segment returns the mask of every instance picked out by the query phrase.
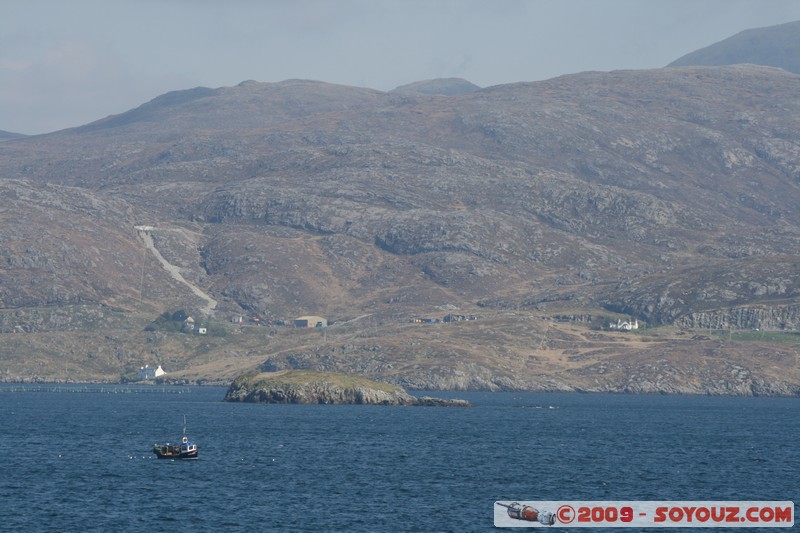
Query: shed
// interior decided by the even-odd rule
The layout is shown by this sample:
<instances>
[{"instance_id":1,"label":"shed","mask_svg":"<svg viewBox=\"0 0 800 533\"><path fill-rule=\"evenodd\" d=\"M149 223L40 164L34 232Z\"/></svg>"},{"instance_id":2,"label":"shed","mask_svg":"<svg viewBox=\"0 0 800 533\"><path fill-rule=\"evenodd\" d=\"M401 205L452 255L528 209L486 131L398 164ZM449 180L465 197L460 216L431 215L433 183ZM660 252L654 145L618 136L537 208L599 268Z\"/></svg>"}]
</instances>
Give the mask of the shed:
<instances>
[{"instance_id":1,"label":"shed","mask_svg":"<svg viewBox=\"0 0 800 533\"><path fill-rule=\"evenodd\" d=\"M300 328L327 327L328 324L327 319L317 316L302 316L294 319L294 327Z\"/></svg>"}]
</instances>

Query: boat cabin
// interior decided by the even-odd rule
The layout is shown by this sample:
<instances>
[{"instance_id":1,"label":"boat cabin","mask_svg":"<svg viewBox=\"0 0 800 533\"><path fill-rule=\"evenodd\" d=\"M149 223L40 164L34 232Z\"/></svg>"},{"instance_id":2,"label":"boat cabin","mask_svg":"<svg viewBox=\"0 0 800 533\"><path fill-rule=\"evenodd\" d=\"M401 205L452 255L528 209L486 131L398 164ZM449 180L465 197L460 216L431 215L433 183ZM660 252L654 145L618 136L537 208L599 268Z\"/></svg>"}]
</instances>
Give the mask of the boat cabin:
<instances>
[{"instance_id":1,"label":"boat cabin","mask_svg":"<svg viewBox=\"0 0 800 533\"><path fill-rule=\"evenodd\" d=\"M187 437L183 436L180 447L180 451L181 455L186 454L191 454L197 452L197 447L195 443L189 442Z\"/></svg>"}]
</instances>

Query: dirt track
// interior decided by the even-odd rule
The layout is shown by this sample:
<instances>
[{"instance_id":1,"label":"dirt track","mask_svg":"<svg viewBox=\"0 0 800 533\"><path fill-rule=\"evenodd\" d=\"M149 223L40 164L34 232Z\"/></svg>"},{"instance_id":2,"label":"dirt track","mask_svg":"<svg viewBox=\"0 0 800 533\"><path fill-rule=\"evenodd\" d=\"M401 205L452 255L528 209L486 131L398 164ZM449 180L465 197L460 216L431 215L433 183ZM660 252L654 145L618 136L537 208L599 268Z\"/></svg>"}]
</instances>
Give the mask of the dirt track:
<instances>
[{"instance_id":1,"label":"dirt track","mask_svg":"<svg viewBox=\"0 0 800 533\"><path fill-rule=\"evenodd\" d=\"M217 301L212 298L198 287L185 279L180 272L180 269L166 260L160 253L155 246L153 239L149 232L140 230L139 233L147 247L158 260L163 267L174 279L190 288L194 294L207 302L207 305L200 311L210 317L217 305Z\"/></svg>"}]
</instances>

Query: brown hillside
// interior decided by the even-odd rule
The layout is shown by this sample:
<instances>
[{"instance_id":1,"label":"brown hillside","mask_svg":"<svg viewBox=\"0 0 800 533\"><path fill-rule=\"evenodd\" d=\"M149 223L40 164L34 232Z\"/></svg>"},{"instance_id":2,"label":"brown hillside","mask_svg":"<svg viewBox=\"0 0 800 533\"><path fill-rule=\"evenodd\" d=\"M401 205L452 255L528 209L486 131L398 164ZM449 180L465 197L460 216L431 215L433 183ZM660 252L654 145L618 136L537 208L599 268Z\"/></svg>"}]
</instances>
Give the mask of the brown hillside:
<instances>
[{"instance_id":1,"label":"brown hillside","mask_svg":"<svg viewBox=\"0 0 800 533\"><path fill-rule=\"evenodd\" d=\"M0 350L9 378L75 375L45 361L36 372L26 366L33 354L52 353L76 330L106 346L105 336L121 338L115 360L98 361L92 379L107 379L169 356L186 379L223 380L269 360L280 366L322 368L334 352L306 345L277 324L303 314L325 315L354 347L365 336L385 339L333 367L420 387L623 389L622 375L636 366L628 359L663 344L613 343L620 349L592 348L591 331L628 315L651 327L792 332L798 328L798 238L800 234L799 77L776 69L739 66L579 74L541 82L504 85L446 96L415 91L384 92L299 80L270 84L246 82L234 87L171 92L128 112L55 134L9 139L0 144L0 307L0 335L9 335ZM161 313L179 309L221 325L239 316L258 321L271 346L255 344L249 330L210 339L142 329ZM576 367L566 346L549 351L501 317L513 310L574 341L591 355ZM760 358L743 350L729 355L756 377L753 391L790 390L798 384L797 370L757 371ZM458 323L464 335L443 344L409 325L411 318L451 314L483 317ZM681 369L707 350L676 337L675 364ZM620 378L596 385L583 374L612 359ZM532 376L521 377L528 356L543 362ZM710 375L692 390L718 391ZM72 350L76 368L87 361L77 344ZM661 384L653 388L679 392L681 386ZM405 364L428 352L431 361ZM115 323L115 334L103 329L103 320ZM216 303L211 317L200 310Z\"/></svg>"}]
</instances>

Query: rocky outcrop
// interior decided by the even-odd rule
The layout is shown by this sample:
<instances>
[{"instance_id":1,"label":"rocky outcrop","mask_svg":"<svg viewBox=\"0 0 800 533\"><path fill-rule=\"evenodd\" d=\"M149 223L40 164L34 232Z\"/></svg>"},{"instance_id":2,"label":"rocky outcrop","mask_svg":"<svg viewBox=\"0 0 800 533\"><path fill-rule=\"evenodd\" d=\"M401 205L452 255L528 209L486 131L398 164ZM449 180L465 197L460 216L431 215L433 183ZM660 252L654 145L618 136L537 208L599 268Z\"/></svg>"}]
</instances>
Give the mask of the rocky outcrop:
<instances>
[{"instance_id":1,"label":"rocky outcrop","mask_svg":"<svg viewBox=\"0 0 800 533\"><path fill-rule=\"evenodd\" d=\"M571 381L582 384L582 390L589 392L604 392L646 394L682 394L722 396L800 396L800 385L790 377L791 367L797 362L797 356L792 349L777 350L758 346L754 343L747 348L750 358L741 356L743 347L734 342L721 342L699 338L656 348L641 351L634 357L623 357L613 356L603 361L569 372ZM698 351L703 354L699 357L694 356Z\"/></svg>"},{"instance_id":2,"label":"rocky outcrop","mask_svg":"<svg viewBox=\"0 0 800 533\"><path fill-rule=\"evenodd\" d=\"M800 329L800 305L787 305L785 306L755 307L743 307L721 310L713 312L695 312L683 317L676 323L680 326L686 328L736 330L786 330L795 331Z\"/></svg>"},{"instance_id":3,"label":"rocky outcrop","mask_svg":"<svg viewBox=\"0 0 800 533\"><path fill-rule=\"evenodd\" d=\"M293 404L357 404L407 406L470 406L467 401L412 396L400 387L349 375L307 371L282 371L273 373L246 374L233 381L223 401L234 402Z\"/></svg>"},{"instance_id":4,"label":"rocky outcrop","mask_svg":"<svg viewBox=\"0 0 800 533\"><path fill-rule=\"evenodd\" d=\"M796 303L800 294L800 277L794 256L774 255L767 257L754 255L737 259L726 259L714 265L696 266L678 269L669 276L658 273L625 279L609 292L604 307L609 310L633 316L652 324L673 324L684 328L760 330L797 330L800 326L800 306ZM706 251L711 255L719 252Z\"/></svg>"}]
</instances>

